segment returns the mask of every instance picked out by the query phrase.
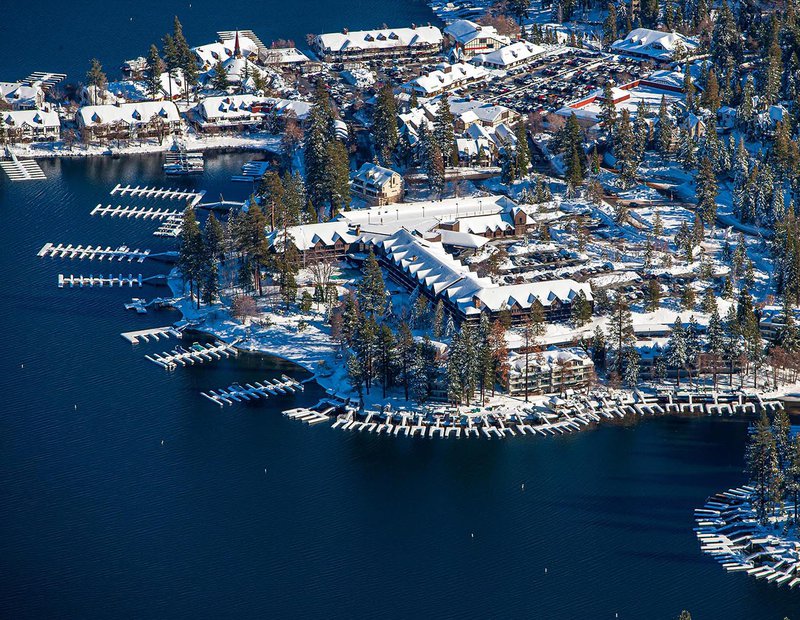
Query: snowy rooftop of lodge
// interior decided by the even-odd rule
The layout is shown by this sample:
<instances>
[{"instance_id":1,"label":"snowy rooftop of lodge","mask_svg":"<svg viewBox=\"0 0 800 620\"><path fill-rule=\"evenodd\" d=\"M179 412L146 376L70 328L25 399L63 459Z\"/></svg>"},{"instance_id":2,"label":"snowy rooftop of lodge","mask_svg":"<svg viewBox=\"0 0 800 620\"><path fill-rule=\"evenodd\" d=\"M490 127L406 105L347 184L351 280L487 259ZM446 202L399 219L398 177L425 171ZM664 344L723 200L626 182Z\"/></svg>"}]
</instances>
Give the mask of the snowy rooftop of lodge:
<instances>
[{"instance_id":1,"label":"snowy rooftop of lodge","mask_svg":"<svg viewBox=\"0 0 800 620\"><path fill-rule=\"evenodd\" d=\"M446 90L472 82L485 79L490 75L484 67L462 62L454 64L442 63L433 71L422 75L405 84L403 88L407 90L415 90L424 95L434 95Z\"/></svg>"},{"instance_id":2,"label":"snowy rooftop of lodge","mask_svg":"<svg viewBox=\"0 0 800 620\"><path fill-rule=\"evenodd\" d=\"M488 53L475 56L472 60L473 63L485 65L498 68L503 68L517 65L526 62L535 58L547 51L543 47L526 41L518 41L514 43Z\"/></svg>"},{"instance_id":3,"label":"snowy rooftop of lodge","mask_svg":"<svg viewBox=\"0 0 800 620\"><path fill-rule=\"evenodd\" d=\"M418 26L407 28L390 28L375 30L349 31L321 34L316 37L314 41L316 47L327 52L341 52L349 50L388 49L397 47L428 46L441 45L443 38L442 32L435 26Z\"/></svg>"},{"instance_id":4,"label":"snowy rooftop of lodge","mask_svg":"<svg viewBox=\"0 0 800 620\"><path fill-rule=\"evenodd\" d=\"M8 110L0 112L0 127L8 128L13 127L23 127L27 126L32 128L41 127L60 127L60 120L58 114L53 111L35 110Z\"/></svg>"},{"instance_id":5,"label":"snowy rooftop of lodge","mask_svg":"<svg viewBox=\"0 0 800 620\"><path fill-rule=\"evenodd\" d=\"M501 41L510 42L509 38L500 34L494 26L478 24L472 21L464 19L456 20L449 24L444 28L444 32L454 40L460 44L466 46L477 39L484 38L493 38Z\"/></svg>"},{"instance_id":6,"label":"snowy rooftop of lodge","mask_svg":"<svg viewBox=\"0 0 800 620\"><path fill-rule=\"evenodd\" d=\"M311 108L311 104L300 101L250 95L227 95L221 96L206 97L197 106L197 110L202 117L208 120L223 120L227 118L239 118L245 115L261 115L271 112L284 113L289 112L294 114L299 120L303 120L308 114Z\"/></svg>"},{"instance_id":7,"label":"snowy rooftop of lodge","mask_svg":"<svg viewBox=\"0 0 800 620\"><path fill-rule=\"evenodd\" d=\"M657 60L671 60L675 51L679 47L690 53L699 47L698 43L690 38L675 32L664 32L643 28L635 28L623 39L615 41L612 45L612 51L619 53L650 57Z\"/></svg>"},{"instance_id":8,"label":"snowy rooftop of lodge","mask_svg":"<svg viewBox=\"0 0 800 620\"><path fill-rule=\"evenodd\" d=\"M180 117L176 104L168 101L145 101L141 102L125 103L117 105L91 105L82 107L78 110L76 118L80 124L87 126L111 123L119 121L129 124L137 124L146 123L156 117L160 117L163 121L168 123L180 121Z\"/></svg>"},{"instance_id":9,"label":"snowy rooftop of lodge","mask_svg":"<svg viewBox=\"0 0 800 620\"><path fill-rule=\"evenodd\" d=\"M484 308L494 312L499 312L506 308L530 309L537 301L545 308L557 302L569 303L582 292L588 301L593 299L590 285L570 279L561 279L549 281L508 285L498 284L488 278L479 276L445 250L441 242L425 240L402 228L379 243L388 260L435 295L443 295L466 315L479 314Z\"/></svg>"},{"instance_id":10,"label":"snowy rooftop of lodge","mask_svg":"<svg viewBox=\"0 0 800 620\"><path fill-rule=\"evenodd\" d=\"M397 228L402 226L407 227L412 227L417 223L425 220L436 219L440 221L448 221L470 216L498 214L517 205L505 196L491 195L452 198L436 201L397 203L385 206L379 206L342 212L339 217L353 224L390 224Z\"/></svg>"}]
</instances>

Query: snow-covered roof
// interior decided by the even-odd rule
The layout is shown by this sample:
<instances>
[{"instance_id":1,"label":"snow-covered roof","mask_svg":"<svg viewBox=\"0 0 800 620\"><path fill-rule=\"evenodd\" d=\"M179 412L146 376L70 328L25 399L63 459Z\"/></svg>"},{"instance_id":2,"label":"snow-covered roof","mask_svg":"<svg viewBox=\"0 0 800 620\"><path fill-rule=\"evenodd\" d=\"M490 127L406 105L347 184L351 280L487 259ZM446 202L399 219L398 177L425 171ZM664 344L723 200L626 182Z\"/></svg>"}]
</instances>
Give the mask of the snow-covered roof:
<instances>
[{"instance_id":1,"label":"snow-covered roof","mask_svg":"<svg viewBox=\"0 0 800 620\"><path fill-rule=\"evenodd\" d=\"M355 174L352 180L358 181L366 185L381 188L391 182L394 177L399 177L400 174L391 169L367 162L363 164Z\"/></svg>"},{"instance_id":2,"label":"snow-covered roof","mask_svg":"<svg viewBox=\"0 0 800 620\"><path fill-rule=\"evenodd\" d=\"M489 74L485 68L462 62L454 64L443 63L437 66L437 69L414 79L406 84L405 89L416 90L424 95L433 95L443 91L458 87L466 83L486 79Z\"/></svg>"},{"instance_id":3,"label":"snow-covered roof","mask_svg":"<svg viewBox=\"0 0 800 620\"><path fill-rule=\"evenodd\" d=\"M0 82L0 98L16 108L23 107L37 107L38 103L43 99L44 93L39 83L27 84L16 82Z\"/></svg>"},{"instance_id":4,"label":"snow-covered roof","mask_svg":"<svg viewBox=\"0 0 800 620\"><path fill-rule=\"evenodd\" d=\"M396 230L401 227L411 228L426 220L450 221L463 217L493 214L515 207L515 203L504 196L493 195L489 196L477 196L443 199L445 200L401 203L340 212L339 218L355 224L370 225L391 225Z\"/></svg>"},{"instance_id":5,"label":"snow-covered roof","mask_svg":"<svg viewBox=\"0 0 800 620\"><path fill-rule=\"evenodd\" d=\"M437 229L437 232L440 236L440 240L443 245L471 249L479 249L488 243L489 239L483 236L471 234L467 232L463 232L441 229Z\"/></svg>"},{"instance_id":6,"label":"snow-covered roof","mask_svg":"<svg viewBox=\"0 0 800 620\"><path fill-rule=\"evenodd\" d=\"M612 44L612 51L619 53L645 56L660 60L670 60L676 48L679 43L689 53L700 46L697 42L676 32L664 32L643 28L638 28L633 30L623 39L616 41Z\"/></svg>"},{"instance_id":7,"label":"snow-covered roof","mask_svg":"<svg viewBox=\"0 0 800 620\"><path fill-rule=\"evenodd\" d=\"M318 35L314 41L316 47L325 53L335 53L350 50L387 49L399 47L413 47L418 46L425 47L441 45L443 38L442 32L435 26L419 26L411 28L391 28L375 30L353 31L347 31L340 33L329 33Z\"/></svg>"},{"instance_id":8,"label":"snow-covered roof","mask_svg":"<svg viewBox=\"0 0 800 620\"><path fill-rule=\"evenodd\" d=\"M310 58L300 50L291 46L290 48L270 48L262 52L263 61L267 64L299 64L309 62Z\"/></svg>"},{"instance_id":9,"label":"snow-covered roof","mask_svg":"<svg viewBox=\"0 0 800 620\"><path fill-rule=\"evenodd\" d=\"M501 68L516 65L525 62L538 56L546 51L544 47L525 41L519 41L488 53L478 55L473 58L472 62L476 64L483 64Z\"/></svg>"},{"instance_id":10,"label":"snow-covered roof","mask_svg":"<svg viewBox=\"0 0 800 620\"><path fill-rule=\"evenodd\" d=\"M513 308L530 309L537 301L546 308L557 302L570 303L582 292L588 300L593 300L590 285L569 279L509 285L497 284L487 277L480 277L446 251L441 243L424 240L401 228L393 235L379 242L388 261L434 294L445 297L465 315L479 314L484 308L496 312Z\"/></svg>"},{"instance_id":11,"label":"snow-covered roof","mask_svg":"<svg viewBox=\"0 0 800 620\"><path fill-rule=\"evenodd\" d=\"M593 366L593 361L581 350L576 348L566 349L552 348L544 351L538 352L534 355L525 355L512 352L509 356L509 360L510 370L512 375L518 375L524 373L526 365L526 357L529 371L535 369L544 372L549 372L559 365L570 364L575 364L587 367Z\"/></svg>"},{"instance_id":12,"label":"snow-covered roof","mask_svg":"<svg viewBox=\"0 0 800 620\"><path fill-rule=\"evenodd\" d=\"M220 60L224 61L234 56L236 37L196 47L192 50L196 55L200 61L201 65L209 67L213 65ZM238 35L240 50L243 56L258 53L258 45L248 37L241 34Z\"/></svg>"},{"instance_id":13,"label":"snow-covered roof","mask_svg":"<svg viewBox=\"0 0 800 620\"><path fill-rule=\"evenodd\" d=\"M269 113L276 112L280 114L291 112L301 121L308 115L311 108L311 104L299 101L259 96L247 95L233 95L206 97L195 107L203 118L210 121L219 121L227 119L236 119L244 117L262 117Z\"/></svg>"},{"instance_id":14,"label":"snow-covered roof","mask_svg":"<svg viewBox=\"0 0 800 620\"><path fill-rule=\"evenodd\" d=\"M5 111L0 111L0 127L8 128L28 126L34 128L59 127L60 121L57 113L53 111L31 110L7 110Z\"/></svg>"},{"instance_id":15,"label":"snow-covered roof","mask_svg":"<svg viewBox=\"0 0 800 620\"><path fill-rule=\"evenodd\" d=\"M129 124L146 124L156 117L160 117L165 123L178 122L180 117L177 107L173 102L165 101L146 101L142 102L124 103L117 105L91 105L81 107L77 113L77 121L84 126L89 126L113 123L119 121Z\"/></svg>"},{"instance_id":16,"label":"snow-covered roof","mask_svg":"<svg viewBox=\"0 0 800 620\"><path fill-rule=\"evenodd\" d=\"M509 38L499 34L495 27L490 25L480 25L469 20L457 20L445 27L444 32L458 43L464 46L479 38L492 38L502 42L510 42Z\"/></svg>"},{"instance_id":17,"label":"snow-covered roof","mask_svg":"<svg viewBox=\"0 0 800 620\"><path fill-rule=\"evenodd\" d=\"M346 244L351 244L358 240L359 235L353 227L346 221L337 220L328 222L300 225L287 228L286 232L299 251L308 251L320 243L324 246L332 246L339 240ZM279 248L283 240L283 230L278 230L266 236L271 245Z\"/></svg>"}]
</instances>

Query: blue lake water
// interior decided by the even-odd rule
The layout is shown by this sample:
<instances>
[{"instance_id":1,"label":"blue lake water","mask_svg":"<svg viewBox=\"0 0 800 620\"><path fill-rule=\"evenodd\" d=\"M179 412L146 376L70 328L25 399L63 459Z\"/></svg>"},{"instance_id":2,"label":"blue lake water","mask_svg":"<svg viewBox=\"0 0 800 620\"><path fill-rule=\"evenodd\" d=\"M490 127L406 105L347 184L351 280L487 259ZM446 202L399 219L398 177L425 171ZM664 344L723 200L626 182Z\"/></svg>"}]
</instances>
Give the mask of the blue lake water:
<instances>
[{"instance_id":1,"label":"blue lake water","mask_svg":"<svg viewBox=\"0 0 800 620\"><path fill-rule=\"evenodd\" d=\"M277 399L261 405L220 408L199 396L200 390L279 375L288 365L255 357L168 372L143 359L146 352L167 350L173 343L130 345L118 335L123 331L166 324L178 318L171 313L132 314L121 306L133 296L154 297L164 289L58 290L56 274L109 272L108 264L36 258L45 241L164 248L171 244L152 237L153 223L88 216L97 202L134 203L107 196L116 182L164 185L159 155L125 159L43 162L46 183L0 183L0 268L3 296L0 446L0 618L82 617L384 617L673 618L686 607L698 618L777 618L799 611L797 594L739 575L729 575L700 552L692 530L692 512L710 493L740 483L746 422L726 419L657 419L629 427L606 427L568 437L507 440L426 440L353 435L322 426L309 428L281 417L280 409L315 402L320 394L312 384L302 397ZM205 176L171 183L198 187L235 199L246 191L227 179L250 154L210 155ZM112 271L163 273L161 264L128 266Z\"/></svg>"},{"instance_id":2,"label":"blue lake water","mask_svg":"<svg viewBox=\"0 0 800 620\"><path fill-rule=\"evenodd\" d=\"M303 396L222 409L198 396L200 390L301 371L277 360L248 358L167 372L144 359L144 354L173 348L175 341L131 346L118 335L124 331L168 324L179 317L169 312L136 316L121 307L133 296L154 297L164 289L58 290L57 273L164 273L163 264L127 265L36 258L45 241L165 249L172 243L151 236L155 223L88 216L96 203L146 204L107 196L116 182L195 187L236 199L246 189L227 180L250 155L209 155L205 175L195 179L165 181L159 156L42 162L48 181L15 185L0 177L0 287L2 303L0 383L0 618L459 617L672 619L685 607L698 619L780 619L800 615L799 595L740 575L729 575L699 551L691 512L711 493L740 483L746 423L740 420L667 418L550 439L522 438L506 441L425 440L352 435L321 426L309 428L281 417L280 409L314 403L321 393L311 384ZM45 2L6 2L1 23L0 79L12 79L38 69L83 74L88 57L99 56L110 69L145 50L179 13L192 44L212 39L217 29L252 28L266 41L282 36L301 40L306 32L431 21L423 1L282 2L268 1L224 5L208 2Z\"/></svg>"}]
</instances>

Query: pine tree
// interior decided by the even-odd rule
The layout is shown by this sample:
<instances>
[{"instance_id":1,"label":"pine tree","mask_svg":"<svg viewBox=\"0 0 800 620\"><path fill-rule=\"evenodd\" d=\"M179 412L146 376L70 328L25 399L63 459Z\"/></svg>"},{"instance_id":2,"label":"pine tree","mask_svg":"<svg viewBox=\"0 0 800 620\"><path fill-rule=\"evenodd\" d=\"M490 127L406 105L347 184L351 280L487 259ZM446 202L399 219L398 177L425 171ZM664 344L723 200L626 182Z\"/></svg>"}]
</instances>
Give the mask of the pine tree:
<instances>
[{"instance_id":1,"label":"pine tree","mask_svg":"<svg viewBox=\"0 0 800 620\"><path fill-rule=\"evenodd\" d=\"M96 59L93 58L90 63L90 68L86 75L90 98L92 104L102 103L102 97L107 85L107 79L106 75L103 71L101 63Z\"/></svg>"},{"instance_id":2,"label":"pine tree","mask_svg":"<svg viewBox=\"0 0 800 620\"><path fill-rule=\"evenodd\" d=\"M764 95L766 103L770 104L774 103L778 100L780 92L783 68L781 47L778 38L778 33L776 29L769 47L767 55L767 63L764 87Z\"/></svg>"},{"instance_id":3,"label":"pine tree","mask_svg":"<svg viewBox=\"0 0 800 620\"><path fill-rule=\"evenodd\" d=\"M186 99L187 104L189 102L191 90L198 84L198 69L194 54L188 44L183 34L182 26L177 16L175 16L173 26L173 32L172 39L175 49L177 63L177 67L181 70L183 76Z\"/></svg>"},{"instance_id":4,"label":"pine tree","mask_svg":"<svg viewBox=\"0 0 800 620\"><path fill-rule=\"evenodd\" d=\"M667 156L672 153L673 149L674 131L675 130L671 116L669 114L665 96L662 94L658 117L659 121L658 128L658 150L662 155Z\"/></svg>"},{"instance_id":5,"label":"pine tree","mask_svg":"<svg viewBox=\"0 0 800 620\"><path fill-rule=\"evenodd\" d=\"M530 154L525 126L524 122L519 122L515 129L516 138L517 140L515 152L516 159L515 164L518 178L526 178L530 164Z\"/></svg>"},{"instance_id":6,"label":"pine tree","mask_svg":"<svg viewBox=\"0 0 800 620\"><path fill-rule=\"evenodd\" d=\"M613 345L613 349L615 356L615 368L618 375L622 377L623 363L623 355L625 347L635 338L632 323L632 315L627 301L623 295L619 294L615 297L608 323L609 339Z\"/></svg>"},{"instance_id":7,"label":"pine tree","mask_svg":"<svg viewBox=\"0 0 800 620\"><path fill-rule=\"evenodd\" d=\"M640 355L634 346L628 346L623 353L624 364L624 368L622 377L624 382L631 388L637 387L638 383L640 368Z\"/></svg>"},{"instance_id":8,"label":"pine tree","mask_svg":"<svg viewBox=\"0 0 800 620\"><path fill-rule=\"evenodd\" d=\"M616 167L619 172L619 181L623 188L627 188L631 186L635 183L638 166L638 158L635 150L636 146L628 110L624 109L616 127L616 132L614 140L614 154L617 160Z\"/></svg>"},{"instance_id":9,"label":"pine tree","mask_svg":"<svg viewBox=\"0 0 800 620\"><path fill-rule=\"evenodd\" d=\"M612 83L608 81L604 84L603 91L603 98L601 108L598 119L607 132L609 136L614 136L617 119L617 112L613 94Z\"/></svg>"},{"instance_id":10,"label":"pine tree","mask_svg":"<svg viewBox=\"0 0 800 620\"><path fill-rule=\"evenodd\" d=\"M202 233L197 222L194 209L190 205L184 212L179 242L179 253L177 265L185 282L189 284L190 295L194 295L194 287L197 286L197 303L199 307L201 297L200 292L201 282L205 263L205 252Z\"/></svg>"},{"instance_id":11,"label":"pine tree","mask_svg":"<svg viewBox=\"0 0 800 620\"><path fill-rule=\"evenodd\" d=\"M319 82L316 87L313 104L308 116L306 123L304 150L304 159L308 197L312 205L318 208L325 204L330 195L328 168L330 152L328 148L329 143L334 139L334 126L333 115L328 94L323 83Z\"/></svg>"},{"instance_id":12,"label":"pine tree","mask_svg":"<svg viewBox=\"0 0 800 620\"><path fill-rule=\"evenodd\" d=\"M753 496L758 520L763 524L767 523L768 517L775 502L776 480L778 476L778 466L775 442L765 410L755 427L750 433L745 455L746 467L745 471L749 482L754 488Z\"/></svg>"},{"instance_id":13,"label":"pine tree","mask_svg":"<svg viewBox=\"0 0 800 620\"><path fill-rule=\"evenodd\" d=\"M371 248L363 267L363 274L362 279L358 286L358 297L359 305L363 312L372 315L380 317L385 312L387 294L382 272L373 252Z\"/></svg>"},{"instance_id":14,"label":"pine tree","mask_svg":"<svg viewBox=\"0 0 800 620\"><path fill-rule=\"evenodd\" d=\"M374 113L373 124L374 141L377 146L381 162L385 165L390 165L392 155L398 143L397 108L391 84L387 83L378 91Z\"/></svg>"},{"instance_id":15,"label":"pine tree","mask_svg":"<svg viewBox=\"0 0 800 620\"><path fill-rule=\"evenodd\" d=\"M672 328L667 347L667 360L670 365L676 369L676 385L680 387L680 375L682 370L684 370L688 361L688 355L685 331L680 317L677 317Z\"/></svg>"},{"instance_id":16,"label":"pine tree","mask_svg":"<svg viewBox=\"0 0 800 620\"><path fill-rule=\"evenodd\" d=\"M434 338L437 339L441 338L443 332L445 319L445 314L444 305L442 299L439 299L436 305L433 319L432 332Z\"/></svg>"},{"instance_id":17,"label":"pine tree","mask_svg":"<svg viewBox=\"0 0 800 620\"><path fill-rule=\"evenodd\" d=\"M377 352L378 374L381 380L382 393L382 397L386 399L387 389L393 375L392 370L394 355L395 340L391 329L384 323L380 325L378 333Z\"/></svg>"},{"instance_id":18,"label":"pine tree","mask_svg":"<svg viewBox=\"0 0 800 620\"><path fill-rule=\"evenodd\" d=\"M159 54L158 47L154 44L150 46L148 55L147 64L146 86L148 95L152 99L158 98L161 93L161 76L164 71L164 64Z\"/></svg>"},{"instance_id":19,"label":"pine tree","mask_svg":"<svg viewBox=\"0 0 800 620\"><path fill-rule=\"evenodd\" d=\"M349 158L346 147L337 138L328 142L326 149L326 166L325 171L326 185L332 218L342 210L350 210L350 199Z\"/></svg>"},{"instance_id":20,"label":"pine tree","mask_svg":"<svg viewBox=\"0 0 800 620\"><path fill-rule=\"evenodd\" d=\"M715 303L710 316L707 331L707 350L711 358L713 366L713 378L714 390L717 386L718 366L722 359L724 351L724 330L716 303Z\"/></svg>"},{"instance_id":21,"label":"pine tree","mask_svg":"<svg viewBox=\"0 0 800 620\"><path fill-rule=\"evenodd\" d=\"M661 286L656 278L652 278L648 280L647 291L647 302L646 309L650 312L654 312L659 309L661 298Z\"/></svg>"},{"instance_id":22,"label":"pine tree","mask_svg":"<svg viewBox=\"0 0 800 620\"><path fill-rule=\"evenodd\" d=\"M607 3L607 16L603 24L603 30L602 43L607 49L612 43L616 41L618 37L617 30L617 17L615 3Z\"/></svg>"},{"instance_id":23,"label":"pine tree","mask_svg":"<svg viewBox=\"0 0 800 620\"><path fill-rule=\"evenodd\" d=\"M450 162L455 148L454 125L454 118L450 108L449 97L446 91L442 96L434 118L433 141L438 148L445 163Z\"/></svg>"},{"instance_id":24,"label":"pine tree","mask_svg":"<svg viewBox=\"0 0 800 620\"><path fill-rule=\"evenodd\" d=\"M696 192L698 201L697 206L697 212L703 222L710 225L715 224L717 213L717 209L716 202L718 190L717 180L713 168L711 161L708 157L704 157L701 162L700 169L697 178L697 185Z\"/></svg>"},{"instance_id":25,"label":"pine tree","mask_svg":"<svg viewBox=\"0 0 800 620\"><path fill-rule=\"evenodd\" d=\"M409 400L409 391L412 384L412 380L411 376L417 352L416 347L410 327L406 322L402 322L398 333L396 350L400 369L400 380L404 389L405 400Z\"/></svg>"},{"instance_id":26,"label":"pine tree","mask_svg":"<svg viewBox=\"0 0 800 620\"><path fill-rule=\"evenodd\" d=\"M225 66L222 60L220 58L214 65L212 69L213 73L211 84L214 89L221 91L225 91L229 88L230 84Z\"/></svg>"},{"instance_id":27,"label":"pine tree","mask_svg":"<svg viewBox=\"0 0 800 620\"><path fill-rule=\"evenodd\" d=\"M574 300L571 312L573 322L577 327L581 327L590 321L592 316L592 310L591 305L588 301L584 293L581 290Z\"/></svg>"}]
</instances>

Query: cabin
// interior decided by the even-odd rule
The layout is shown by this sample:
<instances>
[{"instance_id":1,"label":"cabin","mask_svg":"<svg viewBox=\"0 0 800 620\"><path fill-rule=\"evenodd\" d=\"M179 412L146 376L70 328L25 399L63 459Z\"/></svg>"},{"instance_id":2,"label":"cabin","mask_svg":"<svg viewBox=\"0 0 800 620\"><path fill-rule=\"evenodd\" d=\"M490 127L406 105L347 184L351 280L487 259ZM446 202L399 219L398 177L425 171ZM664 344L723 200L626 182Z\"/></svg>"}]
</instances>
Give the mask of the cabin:
<instances>
[{"instance_id":1,"label":"cabin","mask_svg":"<svg viewBox=\"0 0 800 620\"><path fill-rule=\"evenodd\" d=\"M403 180L400 174L393 170L371 163L364 163L354 176L351 182L351 191L353 196L363 199L372 206L386 205L398 202L403 198Z\"/></svg>"}]
</instances>

